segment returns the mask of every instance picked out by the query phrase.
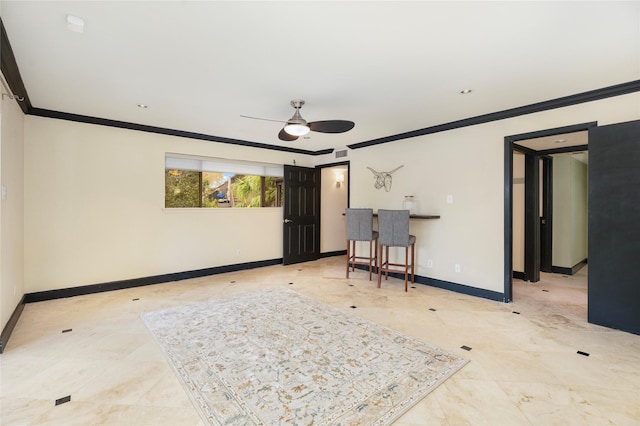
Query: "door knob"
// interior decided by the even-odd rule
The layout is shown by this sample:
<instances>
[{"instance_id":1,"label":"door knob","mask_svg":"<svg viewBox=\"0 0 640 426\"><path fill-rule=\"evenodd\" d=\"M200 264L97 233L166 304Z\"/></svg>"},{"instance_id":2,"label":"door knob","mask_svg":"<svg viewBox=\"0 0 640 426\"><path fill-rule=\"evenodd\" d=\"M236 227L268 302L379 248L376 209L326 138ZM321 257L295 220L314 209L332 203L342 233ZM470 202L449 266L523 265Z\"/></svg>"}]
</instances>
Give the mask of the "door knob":
<instances>
[{"instance_id":1,"label":"door knob","mask_svg":"<svg viewBox=\"0 0 640 426\"><path fill-rule=\"evenodd\" d=\"M284 219L284 221L282 221L286 224L294 222L293 221L289 219Z\"/></svg>"}]
</instances>

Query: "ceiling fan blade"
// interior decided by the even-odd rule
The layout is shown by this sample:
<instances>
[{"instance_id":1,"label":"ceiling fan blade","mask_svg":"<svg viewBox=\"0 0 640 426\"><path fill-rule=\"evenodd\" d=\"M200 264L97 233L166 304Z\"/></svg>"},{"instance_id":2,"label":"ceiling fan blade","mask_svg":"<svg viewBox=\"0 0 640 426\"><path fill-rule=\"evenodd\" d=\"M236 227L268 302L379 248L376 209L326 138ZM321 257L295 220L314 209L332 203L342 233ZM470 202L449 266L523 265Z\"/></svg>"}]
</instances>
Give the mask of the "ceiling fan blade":
<instances>
[{"instance_id":1,"label":"ceiling fan blade","mask_svg":"<svg viewBox=\"0 0 640 426\"><path fill-rule=\"evenodd\" d=\"M245 118L259 120L267 121L276 122L286 123L288 121L281 120L277 120L264 118L248 116L244 115L240 115L241 118Z\"/></svg>"},{"instance_id":2,"label":"ceiling fan blade","mask_svg":"<svg viewBox=\"0 0 640 426\"><path fill-rule=\"evenodd\" d=\"M284 128L279 132L278 136L280 140L285 141L294 141L298 139L298 136L290 135L289 133L285 132Z\"/></svg>"},{"instance_id":3,"label":"ceiling fan blade","mask_svg":"<svg viewBox=\"0 0 640 426\"><path fill-rule=\"evenodd\" d=\"M327 120L323 121L317 121L308 123L309 127L313 131L325 133L341 133L346 132L355 127L355 123L351 121L341 120Z\"/></svg>"}]
</instances>

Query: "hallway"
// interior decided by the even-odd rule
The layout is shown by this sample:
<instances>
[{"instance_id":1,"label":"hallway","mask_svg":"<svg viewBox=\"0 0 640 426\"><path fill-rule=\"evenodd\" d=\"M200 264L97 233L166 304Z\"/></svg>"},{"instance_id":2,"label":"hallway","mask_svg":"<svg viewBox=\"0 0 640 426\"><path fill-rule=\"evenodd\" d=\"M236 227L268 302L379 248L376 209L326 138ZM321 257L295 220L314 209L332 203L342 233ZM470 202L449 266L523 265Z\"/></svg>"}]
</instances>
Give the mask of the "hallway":
<instances>
[{"instance_id":1,"label":"hallway","mask_svg":"<svg viewBox=\"0 0 640 426\"><path fill-rule=\"evenodd\" d=\"M588 266L585 266L572 276L554 273L540 272L540 281L536 283L531 283L516 279L513 280L513 295L514 305L525 306L533 311L567 317L577 321L587 321L587 303L588 299L587 288Z\"/></svg>"}]
</instances>

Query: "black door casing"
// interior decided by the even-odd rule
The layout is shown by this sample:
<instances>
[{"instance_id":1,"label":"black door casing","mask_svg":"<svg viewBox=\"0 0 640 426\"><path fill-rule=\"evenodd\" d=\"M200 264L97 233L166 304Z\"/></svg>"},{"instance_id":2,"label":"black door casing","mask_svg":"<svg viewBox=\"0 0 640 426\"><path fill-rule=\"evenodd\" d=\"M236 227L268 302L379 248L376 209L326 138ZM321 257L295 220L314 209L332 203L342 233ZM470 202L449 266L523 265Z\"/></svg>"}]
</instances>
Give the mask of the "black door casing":
<instances>
[{"instance_id":1,"label":"black door casing","mask_svg":"<svg viewBox=\"0 0 640 426\"><path fill-rule=\"evenodd\" d=\"M541 188L542 194L542 216L540 219L540 272L552 272L552 227L553 205L553 186L552 175L553 171L552 164L552 157L542 157L542 184Z\"/></svg>"}]
</instances>

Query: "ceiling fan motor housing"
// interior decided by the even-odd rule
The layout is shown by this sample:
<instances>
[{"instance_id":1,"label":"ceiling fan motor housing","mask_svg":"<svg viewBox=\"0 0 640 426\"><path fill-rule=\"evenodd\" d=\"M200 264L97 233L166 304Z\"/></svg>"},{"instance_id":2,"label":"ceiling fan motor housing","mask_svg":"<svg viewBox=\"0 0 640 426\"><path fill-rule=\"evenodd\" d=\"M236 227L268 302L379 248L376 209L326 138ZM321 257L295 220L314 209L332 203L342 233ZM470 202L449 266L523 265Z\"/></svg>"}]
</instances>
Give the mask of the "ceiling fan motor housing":
<instances>
[{"instance_id":1,"label":"ceiling fan motor housing","mask_svg":"<svg viewBox=\"0 0 640 426\"><path fill-rule=\"evenodd\" d=\"M287 124L296 124L300 125L305 126L307 125L307 121L303 118L302 117L299 111L301 107L305 104L305 100L293 100L290 102L291 106L295 108L295 112L293 116L287 121Z\"/></svg>"}]
</instances>

